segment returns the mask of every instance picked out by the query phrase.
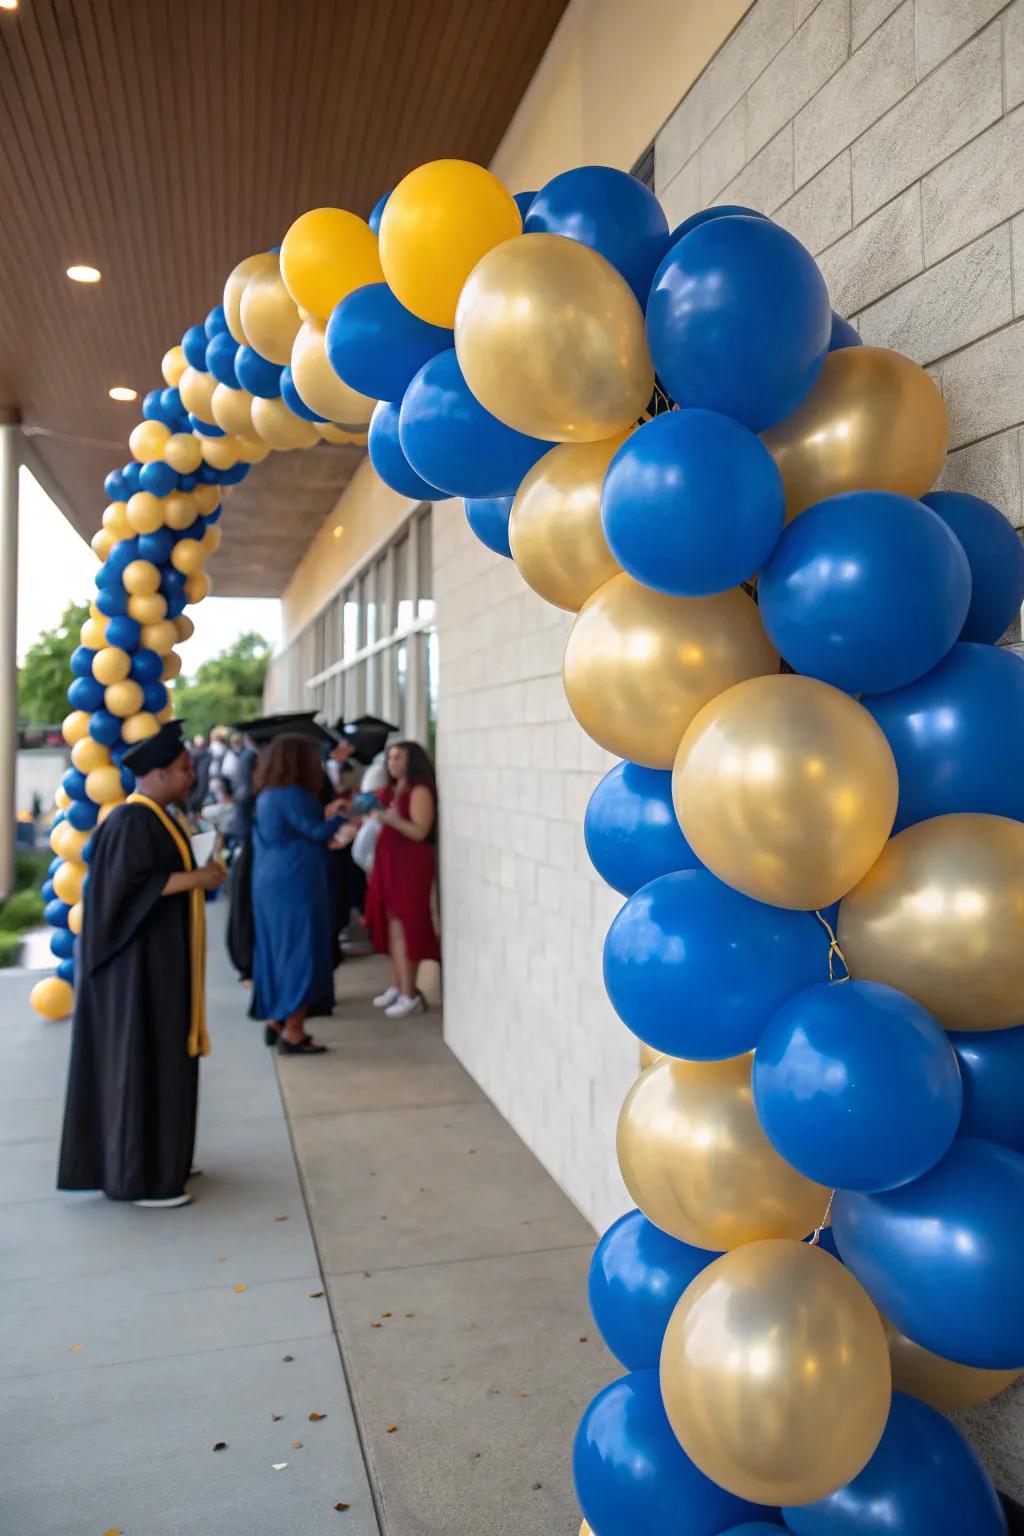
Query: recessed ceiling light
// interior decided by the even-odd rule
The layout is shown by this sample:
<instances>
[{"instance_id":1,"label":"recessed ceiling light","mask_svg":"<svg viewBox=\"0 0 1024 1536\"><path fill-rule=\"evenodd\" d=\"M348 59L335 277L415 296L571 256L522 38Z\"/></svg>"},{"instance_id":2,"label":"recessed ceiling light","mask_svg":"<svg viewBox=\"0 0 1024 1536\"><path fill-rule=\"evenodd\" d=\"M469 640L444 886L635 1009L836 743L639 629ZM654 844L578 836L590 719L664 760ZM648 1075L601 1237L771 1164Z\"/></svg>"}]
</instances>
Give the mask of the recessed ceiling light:
<instances>
[{"instance_id":1,"label":"recessed ceiling light","mask_svg":"<svg viewBox=\"0 0 1024 1536\"><path fill-rule=\"evenodd\" d=\"M108 392L111 399L120 402L130 402L137 399L137 390L126 386L113 386Z\"/></svg>"},{"instance_id":2,"label":"recessed ceiling light","mask_svg":"<svg viewBox=\"0 0 1024 1536\"><path fill-rule=\"evenodd\" d=\"M89 265L75 264L67 269L66 274L70 280L80 283L96 283L102 278L99 269Z\"/></svg>"},{"instance_id":3,"label":"recessed ceiling light","mask_svg":"<svg viewBox=\"0 0 1024 1536\"><path fill-rule=\"evenodd\" d=\"M17 9L19 0L0 0L0 9L10 11Z\"/></svg>"}]
</instances>

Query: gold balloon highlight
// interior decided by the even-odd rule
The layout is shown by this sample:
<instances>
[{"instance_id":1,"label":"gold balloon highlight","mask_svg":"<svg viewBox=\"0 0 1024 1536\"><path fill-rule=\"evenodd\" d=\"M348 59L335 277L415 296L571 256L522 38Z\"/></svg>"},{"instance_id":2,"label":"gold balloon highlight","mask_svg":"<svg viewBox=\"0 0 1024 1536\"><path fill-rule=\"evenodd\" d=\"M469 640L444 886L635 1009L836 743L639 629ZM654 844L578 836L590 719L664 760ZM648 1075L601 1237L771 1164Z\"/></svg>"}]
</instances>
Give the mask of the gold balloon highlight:
<instances>
[{"instance_id":1,"label":"gold balloon highlight","mask_svg":"<svg viewBox=\"0 0 1024 1536\"><path fill-rule=\"evenodd\" d=\"M177 387L181 377L188 365L183 349L180 344L175 344L164 354L161 364L161 372L167 386L173 388Z\"/></svg>"},{"instance_id":2,"label":"gold balloon highlight","mask_svg":"<svg viewBox=\"0 0 1024 1536\"><path fill-rule=\"evenodd\" d=\"M642 311L626 281L600 254L578 242L547 234L530 234L510 240L491 251L472 272L460 297L454 336L459 363L471 391L496 418L528 435L559 441L591 442L609 438L639 420L651 399L655 374L647 346Z\"/></svg>"},{"instance_id":3,"label":"gold balloon highlight","mask_svg":"<svg viewBox=\"0 0 1024 1536\"><path fill-rule=\"evenodd\" d=\"M212 374L188 367L183 375L179 385L179 391L184 408L203 422L213 424L213 414L212 397L217 382ZM184 436L187 434L175 434L175 436ZM197 447L202 448L197 441Z\"/></svg>"},{"instance_id":4,"label":"gold balloon highlight","mask_svg":"<svg viewBox=\"0 0 1024 1536\"><path fill-rule=\"evenodd\" d=\"M740 683L707 704L692 721L680 743L673 772L673 796L677 817L698 858L723 882L760 901L785 908L812 909L825 907L851 890L881 854L895 819L898 791L897 772L891 749L873 717L847 694L812 678L779 674Z\"/></svg>"},{"instance_id":5,"label":"gold balloon highlight","mask_svg":"<svg viewBox=\"0 0 1024 1536\"><path fill-rule=\"evenodd\" d=\"M245 285L240 304L241 325L251 347L274 364L287 364L290 360L292 344L301 322L298 310L282 279L277 262L253 275Z\"/></svg>"},{"instance_id":6,"label":"gold balloon highlight","mask_svg":"<svg viewBox=\"0 0 1024 1536\"><path fill-rule=\"evenodd\" d=\"M605 540L601 519L601 495L604 478L611 459L628 434L621 433L603 442L591 444L559 444L538 460L522 481L515 497L509 521L509 537L514 561L527 584L547 601L575 613L598 588L621 570Z\"/></svg>"},{"instance_id":7,"label":"gold balloon highlight","mask_svg":"<svg viewBox=\"0 0 1024 1536\"><path fill-rule=\"evenodd\" d=\"M243 328L241 318L241 302L247 284L251 278L259 274L279 270L278 256L271 252L261 252L246 258L236 265L226 280L222 301L229 333L238 344L248 344L248 339Z\"/></svg>"},{"instance_id":8,"label":"gold balloon highlight","mask_svg":"<svg viewBox=\"0 0 1024 1536\"><path fill-rule=\"evenodd\" d=\"M30 1001L34 1010L43 1017L54 1022L61 1021L70 1016L74 1003L74 994L70 984L58 977L52 976L39 981L33 988L30 994Z\"/></svg>"},{"instance_id":9,"label":"gold balloon highlight","mask_svg":"<svg viewBox=\"0 0 1024 1536\"><path fill-rule=\"evenodd\" d=\"M383 281L377 238L365 220L343 209L327 207L310 210L299 217L288 229L281 246L280 267L282 278L294 302L311 315L327 321L337 303L358 287Z\"/></svg>"},{"instance_id":10,"label":"gold balloon highlight","mask_svg":"<svg viewBox=\"0 0 1024 1536\"><path fill-rule=\"evenodd\" d=\"M1013 1383L1021 1374L1021 1370L999 1370L970 1367L946 1359L935 1354L910 1340L887 1319L883 1320L890 1356L894 1388L922 1400L940 1412L951 1413L977 1406L992 1399Z\"/></svg>"},{"instance_id":11,"label":"gold balloon highlight","mask_svg":"<svg viewBox=\"0 0 1024 1536\"><path fill-rule=\"evenodd\" d=\"M639 1042L638 1061L642 1071L662 1060L665 1054L656 1050L643 1042Z\"/></svg>"},{"instance_id":12,"label":"gold balloon highlight","mask_svg":"<svg viewBox=\"0 0 1024 1536\"><path fill-rule=\"evenodd\" d=\"M350 431L365 430L377 402L352 389L340 379L331 367L327 357L325 339L325 323L311 317L304 321L295 338L290 360L294 385L303 402L311 410Z\"/></svg>"},{"instance_id":13,"label":"gold balloon highlight","mask_svg":"<svg viewBox=\"0 0 1024 1536\"><path fill-rule=\"evenodd\" d=\"M879 1315L858 1281L831 1254L801 1242L756 1241L721 1257L695 1277L677 1305L667 1329L661 1356L661 1385L667 1416L684 1451L705 1475L740 1498L769 1505L799 1505L826 1497L856 1476L874 1453L886 1424L891 1402L891 1376L885 1337Z\"/></svg>"},{"instance_id":14,"label":"gold balloon highlight","mask_svg":"<svg viewBox=\"0 0 1024 1536\"><path fill-rule=\"evenodd\" d=\"M252 414L253 425L261 438L269 447L281 451L310 447L318 442L319 438L313 423L295 415L281 398L266 399L258 397L253 399Z\"/></svg>"},{"instance_id":15,"label":"gold balloon highlight","mask_svg":"<svg viewBox=\"0 0 1024 1536\"><path fill-rule=\"evenodd\" d=\"M948 417L943 397L927 373L912 360L885 348L861 346L842 349L828 355L814 388L794 413L763 435L763 440L775 459L785 483L788 519L820 500L842 492L865 489L887 490L918 498L931 488L942 469L948 440Z\"/></svg>"},{"instance_id":16,"label":"gold balloon highlight","mask_svg":"<svg viewBox=\"0 0 1024 1536\"><path fill-rule=\"evenodd\" d=\"M251 410L253 397L247 390L233 388L219 382L213 392L211 403L215 423L225 432L233 436L254 439Z\"/></svg>"},{"instance_id":17,"label":"gold balloon highlight","mask_svg":"<svg viewBox=\"0 0 1024 1536\"><path fill-rule=\"evenodd\" d=\"M751 1083L751 1055L710 1062L662 1058L642 1074L627 1095L618 1121L617 1148L621 1173L634 1202L657 1227L689 1244L706 1249L727 1250L768 1237L802 1238L818 1224L826 1208L829 1191L803 1177L774 1150L761 1127L754 1107Z\"/></svg>"},{"instance_id":18,"label":"gold balloon highlight","mask_svg":"<svg viewBox=\"0 0 1024 1536\"><path fill-rule=\"evenodd\" d=\"M948 1030L982 1031L1012 1028L1024 1021L1024 823L974 812L936 817L907 828L891 840L873 868L843 902L839 918L839 940L853 976L888 983L915 998Z\"/></svg>"},{"instance_id":19,"label":"gold balloon highlight","mask_svg":"<svg viewBox=\"0 0 1024 1536\"><path fill-rule=\"evenodd\" d=\"M654 768L670 769L685 728L708 701L741 680L777 671L778 657L763 628L756 605L738 588L708 597L686 598L657 593L621 573L600 587L581 608L568 638L563 665L563 679L570 708L585 732L614 755Z\"/></svg>"}]
</instances>

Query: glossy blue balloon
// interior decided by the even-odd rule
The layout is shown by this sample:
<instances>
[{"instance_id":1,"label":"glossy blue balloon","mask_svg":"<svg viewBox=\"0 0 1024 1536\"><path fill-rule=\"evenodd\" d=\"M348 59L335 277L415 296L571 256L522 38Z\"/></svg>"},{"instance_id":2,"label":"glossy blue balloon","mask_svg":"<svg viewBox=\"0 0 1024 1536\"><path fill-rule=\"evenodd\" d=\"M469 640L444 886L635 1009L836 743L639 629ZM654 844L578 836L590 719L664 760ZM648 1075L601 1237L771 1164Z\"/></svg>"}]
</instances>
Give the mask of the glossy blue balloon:
<instances>
[{"instance_id":1,"label":"glossy blue balloon","mask_svg":"<svg viewBox=\"0 0 1024 1536\"><path fill-rule=\"evenodd\" d=\"M42 884L40 892L43 901L47 904L56 898L52 880L51 878L47 878Z\"/></svg>"},{"instance_id":2,"label":"glossy blue balloon","mask_svg":"<svg viewBox=\"0 0 1024 1536\"><path fill-rule=\"evenodd\" d=\"M74 983L75 973L75 966L73 958L67 958L60 961L56 968L56 974L58 978L72 984Z\"/></svg>"},{"instance_id":3,"label":"glossy blue balloon","mask_svg":"<svg viewBox=\"0 0 1024 1536\"><path fill-rule=\"evenodd\" d=\"M144 706L147 711L154 714L158 714L166 707L168 700L168 691L162 682L158 680L149 683L144 686Z\"/></svg>"},{"instance_id":4,"label":"glossy blue balloon","mask_svg":"<svg viewBox=\"0 0 1024 1536\"><path fill-rule=\"evenodd\" d=\"M1024 661L1009 651L962 641L931 671L903 689L861 701L880 725L893 751L899 776L899 797L895 830L944 813L977 812L1024 820Z\"/></svg>"},{"instance_id":5,"label":"glossy blue balloon","mask_svg":"<svg viewBox=\"0 0 1024 1536\"><path fill-rule=\"evenodd\" d=\"M105 709L98 709L92 714L89 724L89 733L92 738L101 744L110 747L121 740L121 719Z\"/></svg>"},{"instance_id":6,"label":"glossy blue balloon","mask_svg":"<svg viewBox=\"0 0 1024 1536\"><path fill-rule=\"evenodd\" d=\"M99 566L96 572L95 581L97 588L112 585L117 585L121 579L120 573L111 566L108 560Z\"/></svg>"},{"instance_id":7,"label":"glossy blue balloon","mask_svg":"<svg viewBox=\"0 0 1024 1536\"><path fill-rule=\"evenodd\" d=\"M124 466L122 470L122 476L125 495L123 499L127 500L130 496L140 489L140 481L141 465L134 460Z\"/></svg>"},{"instance_id":8,"label":"glossy blue balloon","mask_svg":"<svg viewBox=\"0 0 1024 1536\"><path fill-rule=\"evenodd\" d=\"M52 954L58 959L73 959L75 944L75 935L65 928L58 928L51 934L49 946Z\"/></svg>"},{"instance_id":9,"label":"glossy blue balloon","mask_svg":"<svg viewBox=\"0 0 1024 1536\"><path fill-rule=\"evenodd\" d=\"M465 499L464 503L467 520L472 531L479 540L493 552L508 558L512 558L509 536L509 520L514 497L510 496L498 498Z\"/></svg>"},{"instance_id":10,"label":"glossy blue balloon","mask_svg":"<svg viewBox=\"0 0 1024 1536\"><path fill-rule=\"evenodd\" d=\"M1006 1536L1006 1522L998 1496L976 1451L946 1417L919 1399L896 1391L881 1442L863 1470L848 1484L822 1500L783 1510L789 1530L796 1536Z\"/></svg>"},{"instance_id":11,"label":"glossy blue balloon","mask_svg":"<svg viewBox=\"0 0 1024 1536\"><path fill-rule=\"evenodd\" d=\"M400 442L399 425L400 408L397 404L381 400L374 409L368 432L368 455L383 482L400 494L418 500L442 500L447 498L447 493L428 483L414 470L405 455Z\"/></svg>"},{"instance_id":12,"label":"glossy blue balloon","mask_svg":"<svg viewBox=\"0 0 1024 1536\"><path fill-rule=\"evenodd\" d=\"M222 305L216 305L208 314L204 323L204 330L208 340L212 340L216 335L227 333L228 328L225 313Z\"/></svg>"},{"instance_id":13,"label":"glossy blue balloon","mask_svg":"<svg viewBox=\"0 0 1024 1536\"><path fill-rule=\"evenodd\" d=\"M759 438L734 420L713 411L693 409L660 414L632 433L613 456L605 477L601 500L603 529L610 549L622 568L644 585L669 594L698 597L724 591L754 576L770 555L784 527L785 494L780 470Z\"/></svg>"},{"instance_id":14,"label":"glossy blue balloon","mask_svg":"<svg viewBox=\"0 0 1024 1536\"><path fill-rule=\"evenodd\" d=\"M175 543L173 531L167 528L161 528L151 533L139 536L138 555L140 559L158 565L169 559Z\"/></svg>"},{"instance_id":15,"label":"glossy blue balloon","mask_svg":"<svg viewBox=\"0 0 1024 1536\"><path fill-rule=\"evenodd\" d=\"M235 359L235 370L239 387L246 389L252 394L262 398L274 398L280 395L280 382L283 366L275 364L263 357L251 347L243 345L237 349Z\"/></svg>"},{"instance_id":16,"label":"glossy blue balloon","mask_svg":"<svg viewBox=\"0 0 1024 1536\"><path fill-rule=\"evenodd\" d=\"M959 543L939 517L917 501L888 491L854 491L828 498L807 509L788 526L761 574L758 589L761 617L773 642L793 669L853 693L879 693L903 687L935 666L955 643L969 606L971 581L968 562Z\"/></svg>"},{"instance_id":17,"label":"glossy blue balloon","mask_svg":"<svg viewBox=\"0 0 1024 1536\"><path fill-rule=\"evenodd\" d=\"M833 310L830 344L828 350L832 352L862 345L862 339L855 327Z\"/></svg>"},{"instance_id":18,"label":"glossy blue balloon","mask_svg":"<svg viewBox=\"0 0 1024 1536\"><path fill-rule=\"evenodd\" d=\"M62 787L67 795L74 801L87 800L85 775L78 769L71 767L66 770L62 778Z\"/></svg>"},{"instance_id":19,"label":"glossy blue balloon","mask_svg":"<svg viewBox=\"0 0 1024 1536\"><path fill-rule=\"evenodd\" d=\"M159 497L168 495L177 488L178 473L163 461L155 461L143 465L140 474L141 489Z\"/></svg>"},{"instance_id":20,"label":"glossy blue balloon","mask_svg":"<svg viewBox=\"0 0 1024 1536\"><path fill-rule=\"evenodd\" d=\"M169 425L173 422L175 430L179 430L179 423L186 415L178 389L174 387L167 387L161 391L161 399L164 412L164 419Z\"/></svg>"},{"instance_id":21,"label":"glossy blue balloon","mask_svg":"<svg viewBox=\"0 0 1024 1536\"><path fill-rule=\"evenodd\" d=\"M51 880L61 866L65 861L59 856L55 855L51 860L48 866L48 876ZM61 818L62 813L58 812L53 819L53 825L56 825Z\"/></svg>"},{"instance_id":22,"label":"glossy blue balloon","mask_svg":"<svg viewBox=\"0 0 1024 1536\"><path fill-rule=\"evenodd\" d=\"M80 644L72 653L70 659L70 668L74 676L79 678L92 676L92 664L96 651Z\"/></svg>"},{"instance_id":23,"label":"glossy blue balloon","mask_svg":"<svg viewBox=\"0 0 1024 1536\"><path fill-rule=\"evenodd\" d=\"M281 374L280 387L281 397L292 412L303 419L320 423L326 422L328 418L321 416L309 407L302 398L295 384L291 366L286 364Z\"/></svg>"},{"instance_id":24,"label":"glossy blue balloon","mask_svg":"<svg viewBox=\"0 0 1024 1536\"><path fill-rule=\"evenodd\" d=\"M117 647L132 652L138 648L141 636L141 627L137 621L126 615L121 615L111 619L107 629L106 639L109 646Z\"/></svg>"},{"instance_id":25,"label":"glossy blue balloon","mask_svg":"<svg viewBox=\"0 0 1024 1536\"><path fill-rule=\"evenodd\" d=\"M98 805L89 800L76 800L67 810L67 820L77 831L89 831L97 824L99 809Z\"/></svg>"},{"instance_id":26,"label":"glossy blue balloon","mask_svg":"<svg viewBox=\"0 0 1024 1536\"><path fill-rule=\"evenodd\" d=\"M413 378L401 404L399 431L401 447L412 468L429 483L452 495L474 498L488 498L513 495L526 472L553 444L520 433L498 421L474 398L462 374L453 348L431 359Z\"/></svg>"},{"instance_id":27,"label":"glossy blue balloon","mask_svg":"<svg viewBox=\"0 0 1024 1536\"><path fill-rule=\"evenodd\" d=\"M647 334L656 372L670 395L681 407L696 406L722 412L758 433L790 414L814 385L829 347L832 314L824 281L812 257L794 237L766 219L732 216L707 220L670 248L655 276L647 306Z\"/></svg>"},{"instance_id":28,"label":"glossy blue balloon","mask_svg":"<svg viewBox=\"0 0 1024 1536\"><path fill-rule=\"evenodd\" d=\"M676 1304L691 1280L720 1254L683 1243L658 1229L636 1209L619 1218L603 1235L593 1255L589 1275L589 1300L594 1319L608 1348L630 1370L658 1368L665 1331Z\"/></svg>"},{"instance_id":29,"label":"glossy blue balloon","mask_svg":"<svg viewBox=\"0 0 1024 1536\"><path fill-rule=\"evenodd\" d=\"M142 415L145 420L162 420L161 399L161 389L152 389L145 394L142 404Z\"/></svg>"},{"instance_id":30,"label":"glossy blue balloon","mask_svg":"<svg viewBox=\"0 0 1024 1536\"><path fill-rule=\"evenodd\" d=\"M188 364L196 370L204 372L208 371L206 359L207 336L204 327L198 324L194 324L187 329L181 339L181 345Z\"/></svg>"},{"instance_id":31,"label":"glossy blue balloon","mask_svg":"<svg viewBox=\"0 0 1024 1536\"><path fill-rule=\"evenodd\" d=\"M649 768L628 762L620 762L607 772L590 796L584 820L584 839L591 862L603 880L627 897L655 878L681 869L701 867L681 830L672 801L671 772Z\"/></svg>"},{"instance_id":32,"label":"glossy blue balloon","mask_svg":"<svg viewBox=\"0 0 1024 1536\"><path fill-rule=\"evenodd\" d=\"M182 594L173 594L167 597L167 618L173 620L180 616L184 611L187 605L186 597Z\"/></svg>"},{"instance_id":33,"label":"glossy blue balloon","mask_svg":"<svg viewBox=\"0 0 1024 1536\"><path fill-rule=\"evenodd\" d=\"M722 1536L778 1536L780 1527L776 1524L761 1521L751 1523L747 1522L741 1525L730 1527Z\"/></svg>"},{"instance_id":34,"label":"glossy blue balloon","mask_svg":"<svg viewBox=\"0 0 1024 1536\"><path fill-rule=\"evenodd\" d=\"M72 709L90 712L100 708L104 701L104 688L91 677L79 677L74 680L68 689L67 694L68 701Z\"/></svg>"},{"instance_id":35,"label":"glossy blue balloon","mask_svg":"<svg viewBox=\"0 0 1024 1536\"><path fill-rule=\"evenodd\" d=\"M669 228L662 206L653 193L633 175L607 166L594 165L575 168L557 175L539 190L533 200L523 224L524 233L548 233L572 239L599 252L627 281L642 307L646 302L652 278L669 245Z\"/></svg>"},{"instance_id":36,"label":"glossy blue balloon","mask_svg":"<svg viewBox=\"0 0 1024 1536\"><path fill-rule=\"evenodd\" d=\"M206 368L218 382L235 389L240 388L235 366L238 344L226 329L208 339L206 347Z\"/></svg>"},{"instance_id":37,"label":"glossy blue balloon","mask_svg":"<svg viewBox=\"0 0 1024 1536\"><path fill-rule=\"evenodd\" d=\"M816 985L786 1001L767 1024L756 1049L753 1070L754 1101L762 1128L780 1155L805 1176L829 1188L874 1191L893 1189L921 1176L946 1154L960 1125L963 1095L957 1058L943 1030L919 1003L892 987L871 981L850 980Z\"/></svg>"},{"instance_id":38,"label":"glossy blue balloon","mask_svg":"<svg viewBox=\"0 0 1024 1536\"><path fill-rule=\"evenodd\" d=\"M44 909L44 919L48 925L55 928L64 929L68 928L68 916L71 910L68 904L59 899L48 900Z\"/></svg>"},{"instance_id":39,"label":"glossy blue balloon","mask_svg":"<svg viewBox=\"0 0 1024 1536\"><path fill-rule=\"evenodd\" d=\"M119 576L130 563L139 557L139 539L136 535L130 538L117 541L112 547L106 562L107 566Z\"/></svg>"},{"instance_id":40,"label":"glossy blue balloon","mask_svg":"<svg viewBox=\"0 0 1024 1536\"><path fill-rule=\"evenodd\" d=\"M1024 544L1008 519L988 501L961 492L933 491L921 499L946 522L963 547L971 569L972 579L971 602L960 639L991 644L998 641L1019 613L1024 597Z\"/></svg>"},{"instance_id":41,"label":"glossy blue balloon","mask_svg":"<svg viewBox=\"0 0 1024 1536\"><path fill-rule=\"evenodd\" d=\"M644 1370L626 1376L604 1388L588 1406L576 1435L573 1450L573 1473L579 1505L596 1536L717 1536L731 1524L774 1512L741 1499L714 1484L689 1460L672 1431L662 1402L657 1371Z\"/></svg>"},{"instance_id":42,"label":"glossy blue balloon","mask_svg":"<svg viewBox=\"0 0 1024 1536\"><path fill-rule=\"evenodd\" d=\"M513 198L519 211L521 219L524 224L531 205L537 194L537 190L532 191L525 191L513 194Z\"/></svg>"},{"instance_id":43,"label":"glossy blue balloon","mask_svg":"<svg viewBox=\"0 0 1024 1536\"><path fill-rule=\"evenodd\" d=\"M179 489L183 492L192 492L200 482L197 474L191 473L189 475L179 475Z\"/></svg>"},{"instance_id":44,"label":"glossy blue balloon","mask_svg":"<svg viewBox=\"0 0 1024 1536\"><path fill-rule=\"evenodd\" d=\"M763 219L768 217L756 210L740 205L717 205L697 212L689 216L672 230L670 236L670 249L694 229L710 221L724 217L740 216Z\"/></svg>"},{"instance_id":45,"label":"glossy blue balloon","mask_svg":"<svg viewBox=\"0 0 1024 1536\"><path fill-rule=\"evenodd\" d=\"M125 615L127 611L128 595L120 583L108 583L98 589L95 601L96 606L103 615L111 619Z\"/></svg>"},{"instance_id":46,"label":"glossy blue balloon","mask_svg":"<svg viewBox=\"0 0 1024 1536\"><path fill-rule=\"evenodd\" d=\"M241 483L248 475L253 466L243 461L240 461L230 468L219 472L219 485L232 486Z\"/></svg>"},{"instance_id":47,"label":"glossy blue balloon","mask_svg":"<svg viewBox=\"0 0 1024 1536\"><path fill-rule=\"evenodd\" d=\"M226 435L223 429L218 424L206 422L189 412L188 420L190 428L198 434L209 437L222 437Z\"/></svg>"},{"instance_id":48,"label":"glossy blue balloon","mask_svg":"<svg viewBox=\"0 0 1024 1536\"><path fill-rule=\"evenodd\" d=\"M1021 1304L1020 1255L1024 1250L1024 1156L1006 1147L961 1135L937 1166L913 1183L883 1194L839 1193L833 1205L832 1227L843 1261L864 1286L880 1311L911 1339L947 1359L982 1368L1015 1369L1024 1365L1024 1308Z\"/></svg>"},{"instance_id":49,"label":"glossy blue balloon","mask_svg":"<svg viewBox=\"0 0 1024 1536\"><path fill-rule=\"evenodd\" d=\"M116 469L111 471L105 476L103 484L105 494L110 502L125 501L127 496L121 469Z\"/></svg>"},{"instance_id":50,"label":"glossy blue balloon","mask_svg":"<svg viewBox=\"0 0 1024 1536\"><path fill-rule=\"evenodd\" d=\"M168 597L180 595L184 590L187 577L173 566L168 564L161 567L161 577L160 588L163 594Z\"/></svg>"},{"instance_id":51,"label":"glossy blue balloon","mask_svg":"<svg viewBox=\"0 0 1024 1536\"><path fill-rule=\"evenodd\" d=\"M719 1060L754 1049L769 1019L786 999L827 977L828 940L823 928L811 914L764 905L724 885L701 867L660 876L631 896L614 919L604 945L604 981L612 1004L625 1024L653 1049L686 1059Z\"/></svg>"},{"instance_id":52,"label":"glossy blue balloon","mask_svg":"<svg viewBox=\"0 0 1024 1536\"><path fill-rule=\"evenodd\" d=\"M368 284L351 292L335 308L327 325L325 340L328 359L334 372L350 387L370 397L399 403L414 376L432 357L454 346L454 331L429 324L410 313L394 295L387 283Z\"/></svg>"},{"instance_id":53,"label":"glossy blue balloon","mask_svg":"<svg viewBox=\"0 0 1024 1536\"><path fill-rule=\"evenodd\" d=\"M1024 1026L1000 1031L951 1032L949 1038L958 1058L963 1084L964 1104L961 1125L962 1134L998 1143L1024 1154Z\"/></svg>"},{"instance_id":54,"label":"glossy blue balloon","mask_svg":"<svg viewBox=\"0 0 1024 1536\"><path fill-rule=\"evenodd\" d=\"M368 218L368 223L371 230L375 233L379 233L381 218L385 207L391 194L390 190L381 196L375 204Z\"/></svg>"}]
</instances>

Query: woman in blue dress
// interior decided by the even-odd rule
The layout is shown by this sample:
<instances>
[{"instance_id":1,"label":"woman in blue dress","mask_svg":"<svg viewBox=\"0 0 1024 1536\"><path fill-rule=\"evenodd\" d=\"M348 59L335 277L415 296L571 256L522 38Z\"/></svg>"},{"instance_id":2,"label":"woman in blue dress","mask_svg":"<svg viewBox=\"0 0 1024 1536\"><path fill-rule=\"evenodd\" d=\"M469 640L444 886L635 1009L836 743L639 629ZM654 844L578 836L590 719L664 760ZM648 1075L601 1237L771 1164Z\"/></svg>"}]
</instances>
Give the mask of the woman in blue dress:
<instances>
[{"instance_id":1,"label":"woman in blue dress","mask_svg":"<svg viewBox=\"0 0 1024 1536\"><path fill-rule=\"evenodd\" d=\"M253 969L253 1014L268 1021L268 1037L277 1036L279 1051L285 1054L315 1054L325 1049L305 1033L304 1024L310 1007L333 997L331 902L325 850L342 823L335 801L322 810L318 797L323 781L323 770L313 744L302 736L280 735L271 742L257 769L253 848L252 898L255 938Z\"/></svg>"}]
</instances>

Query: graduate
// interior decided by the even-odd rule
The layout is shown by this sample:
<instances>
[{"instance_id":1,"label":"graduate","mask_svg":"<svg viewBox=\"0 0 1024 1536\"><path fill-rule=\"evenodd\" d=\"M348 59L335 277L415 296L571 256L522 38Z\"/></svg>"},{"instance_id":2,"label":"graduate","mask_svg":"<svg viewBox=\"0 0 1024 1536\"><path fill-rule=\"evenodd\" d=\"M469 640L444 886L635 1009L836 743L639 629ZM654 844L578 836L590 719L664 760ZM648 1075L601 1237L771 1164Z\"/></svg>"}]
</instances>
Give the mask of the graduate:
<instances>
[{"instance_id":1,"label":"graduate","mask_svg":"<svg viewBox=\"0 0 1024 1536\"><path fill-rule=\"evenodd\" d=\"M187 827L179 817L194 784L194 768L182 738L182 723L174 720L125 754L123 762L135 776L137 790L108 816L96 835L86 895L58 1182L62 1191L102 1190L109 1198L154 1207L176 1207L190 1202L185 1186L191 1168L196 1120L199 1057L210 1050L205 1021L205 892L219 888L225 873L217 862L195 868Z\"/></svg>"}]
</instances>

